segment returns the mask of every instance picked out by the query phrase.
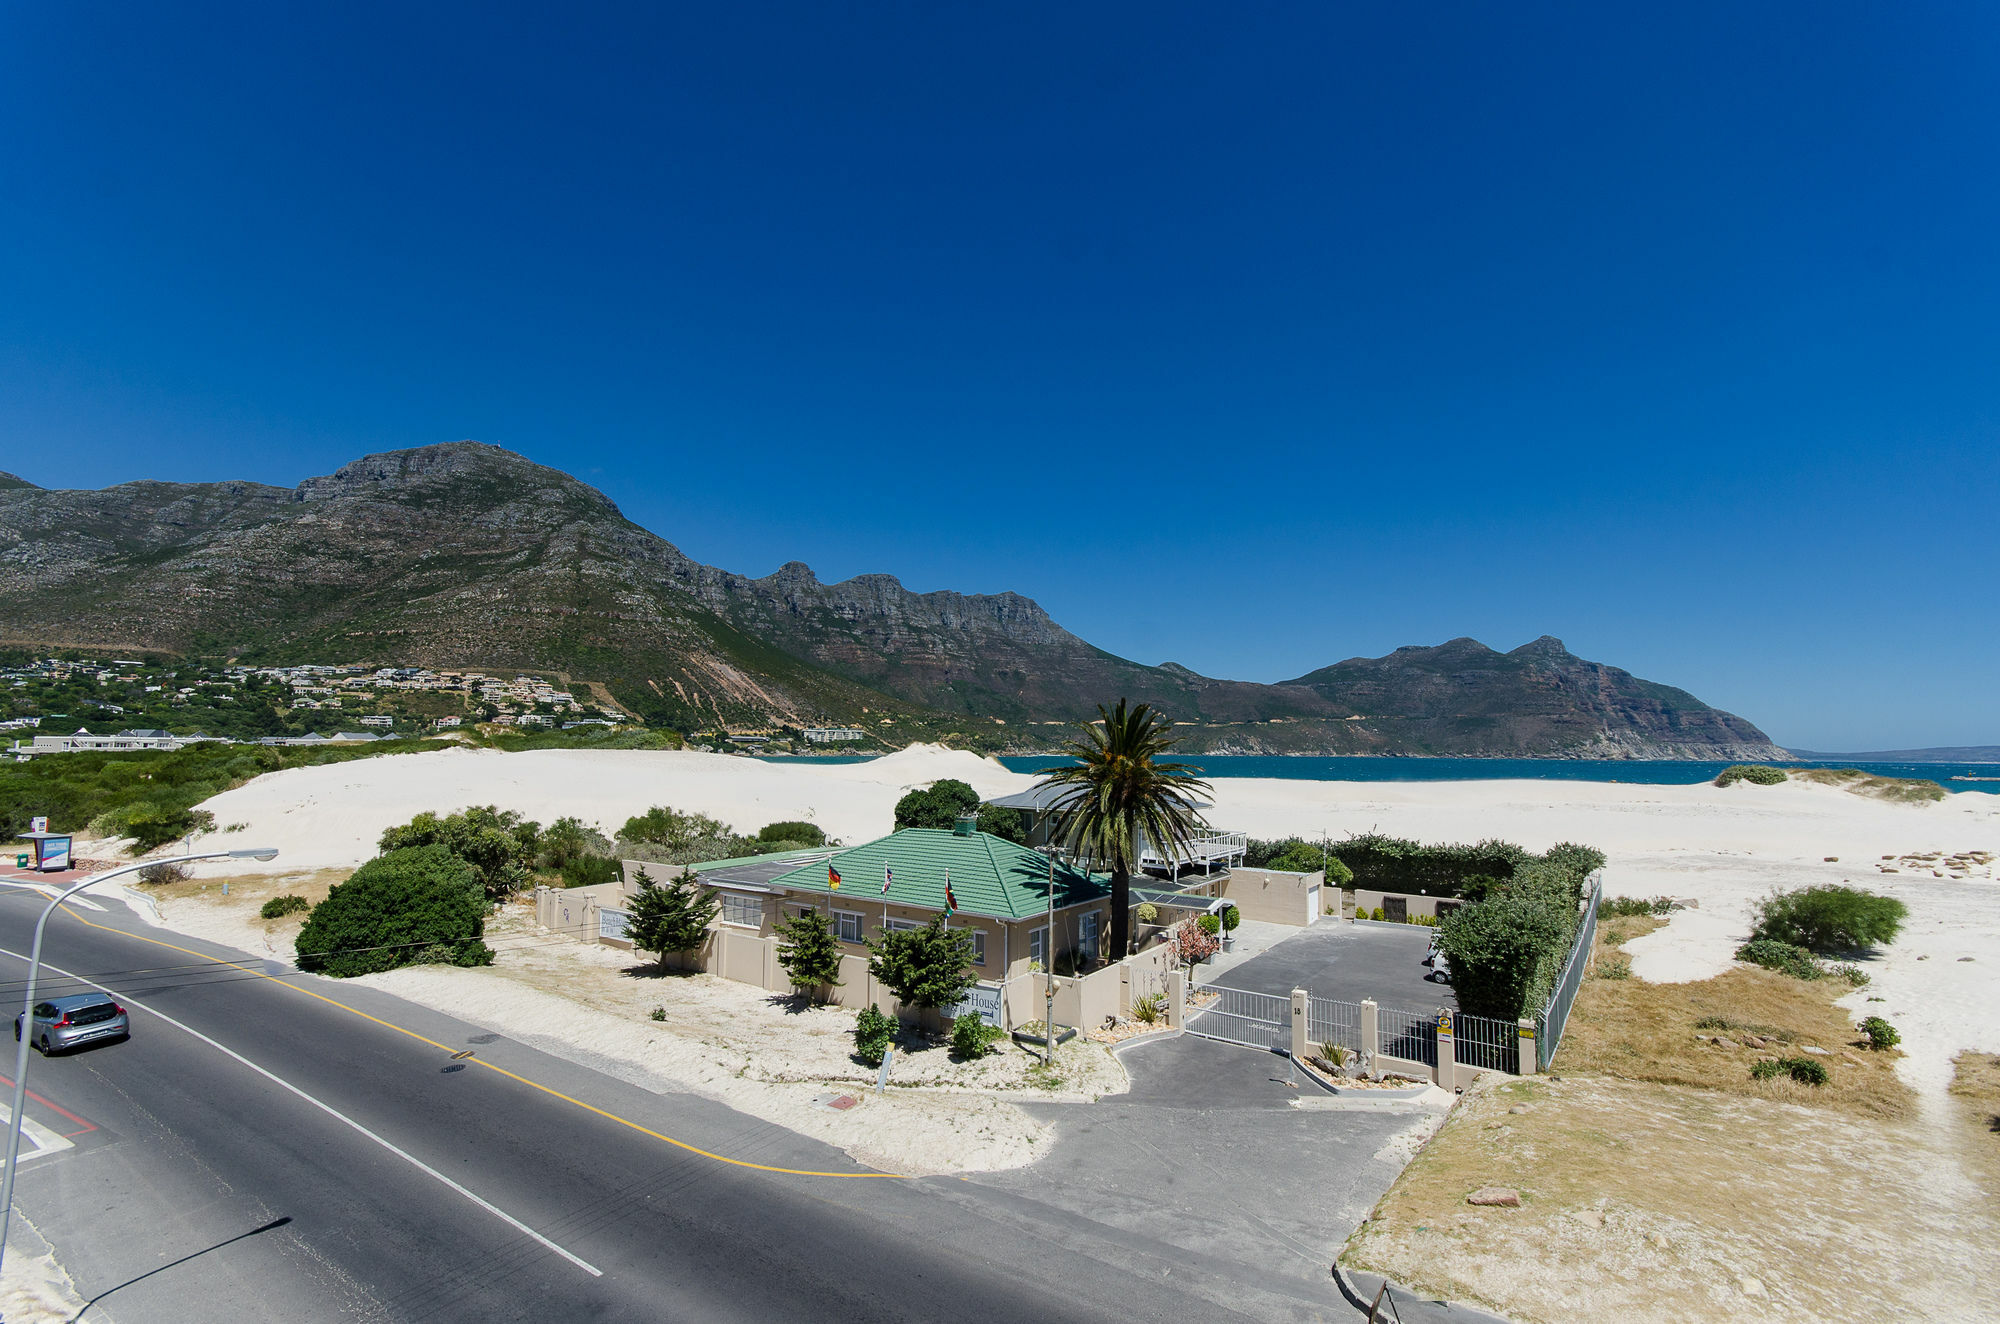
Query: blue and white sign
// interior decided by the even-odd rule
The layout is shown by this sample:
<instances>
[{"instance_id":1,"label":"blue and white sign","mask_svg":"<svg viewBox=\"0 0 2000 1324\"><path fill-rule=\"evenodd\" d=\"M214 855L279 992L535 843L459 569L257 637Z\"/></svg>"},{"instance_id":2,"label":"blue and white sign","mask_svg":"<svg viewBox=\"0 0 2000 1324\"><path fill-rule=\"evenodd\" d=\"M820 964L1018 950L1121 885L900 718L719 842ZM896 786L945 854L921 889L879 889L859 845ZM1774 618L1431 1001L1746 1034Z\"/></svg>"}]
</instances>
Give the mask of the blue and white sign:
<instances>
[{"instance_id":1,"label":"blue and white sign","mask_svg":"<svg viewBox=\"0 0 2000 1324\"><path fill-rule=\"evenodd\" d=\"M72 838L68 836L43 836L35 839L37 867L40 871L53 871L66 870L72 867L71 852Z\"/></svg>"}]
</instances>

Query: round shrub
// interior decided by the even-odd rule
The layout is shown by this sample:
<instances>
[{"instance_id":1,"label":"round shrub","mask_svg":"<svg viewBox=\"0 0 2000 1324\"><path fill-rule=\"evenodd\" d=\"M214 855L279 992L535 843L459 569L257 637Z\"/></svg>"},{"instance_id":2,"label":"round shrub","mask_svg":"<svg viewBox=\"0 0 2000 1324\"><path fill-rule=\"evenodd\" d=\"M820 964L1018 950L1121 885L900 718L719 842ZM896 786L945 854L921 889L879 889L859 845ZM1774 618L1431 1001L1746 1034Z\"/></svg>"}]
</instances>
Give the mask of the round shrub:
<instances>
[{"instance_id":1,"label":"round shrub","mask_svg":"<svg viewBox=\"0 0 2000 1324\"><path fill-rule=\"evenodd\" d=\"M1758 907L1751 937L1787 943L1822 954L1858 951L1893 942L1908 912L1904 902L1845 885L1818 885L1767 897Z\"/></svg>"},{"instance_id":2,"label":"round shrub","mask_svg":"<svg viewBox=\"0 0 2000 1324\"><path fill-rule=\"evenodd\" d=\"M276 919L309 910L310 906L304 897L296 895L281 895L267 900L260 908L260 916L265 919Z\"/></svg>"},{"instance_id":3,"label":"round shrub","mask_svg":"<svg viewBox=\"0 0 2000 1324\"><path fill-rule=\"evenodd\" d=\"M1868 1039L1871 1048L1875 1050L1883 1050L1900 1044L1900 1034L1889 1022L1878 1016L1872 1016L1863 1020L1861 1028Z\"/></svg>"},{"instance_id":4,"label":"round shrub","mask_svg":"<svg viewBox=\"0 0 2000 1324\"><path fill-rule=\"evenodd\" d=\"M1144 902L1137 908L1136 917L1139 924L1152 925L1157 923L1159 915L1158 908L1154 903Z\"/></svg>"},{"instance_id":5,"label":"round shrub","mask_svg":"<svg viewBox=\"0 0 2000 1324\"><path fill-rule=\"evenodd\" d=\"M487 903L477 870L441 844L388 851L363 865L310 912L296 942L301 969L342 978L392 969L419 959L429 947L445 947L453 964L468 966L490 964L494 955L481 939Z\"/></svg>"},{"instance_id":6,"label":"round shrub","mask_svg":"<svg viewBox=\"0 0 2000 1324\"><path fill-rule=\"evenodd\" d=\"M1212 937L1218 934L1223 926L1221 919L1216 914L1202 914L1197 921L1197 925L1202 932Z\"/></svg>"},{"instance_id":7,"label":"round shrub","mask_svg":"<svg viewBox=\"0 0 2000 1324\"><path fill-rule=\"evenodd\" d=\"M952 1022L951 1043L953 1054L964 1061L976 1060L991 1052L1006 1035L999 1027L988 1024L976 1012L957 1016Z\"/></svg>"},{"instance_id":8,"label":"round shrub","mask_svg":"<svg viewBox=\"0 0 2000 1324\"><path fill-rule=\"evenodd\" d=\"M854 1034L856 1046L855 1056L867 1066L880 1066L889 1047L893 1044L896 1032L896 1022L872 1004L858 1013Z\"/></svg>"},{"instance_id":9,"label":"round shrub","mask_svg":"<svg viewBox=\"0 0 2000 1324\"><path fill-rule=\"evenodd\" d=\"M1232 904L1226 906L1219 914L1220 926L1224 931L1233 933L1240 925L1242 917L1238 907Z\"/></svg>"}]
</instances>

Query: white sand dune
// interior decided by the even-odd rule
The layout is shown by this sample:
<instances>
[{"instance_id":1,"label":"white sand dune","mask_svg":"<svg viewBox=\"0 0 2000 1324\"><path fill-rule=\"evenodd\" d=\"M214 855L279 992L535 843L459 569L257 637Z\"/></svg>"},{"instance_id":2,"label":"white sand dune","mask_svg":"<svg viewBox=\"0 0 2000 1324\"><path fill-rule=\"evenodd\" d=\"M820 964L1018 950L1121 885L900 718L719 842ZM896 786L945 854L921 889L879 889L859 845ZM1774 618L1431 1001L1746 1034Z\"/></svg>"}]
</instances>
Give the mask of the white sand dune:
<instances>
[{"instance_id":1,"label":"white sand dune","mask_svg":"<svg viewBox=\"0 0 2000 1324\"><path fill-rule=\"evenodd\" d=\"M1750 905L1773 889L1847 880L1904 899L1912 912L1904 937L1867 966L1874 981L1850 1000L1858 1015L1884 1014L1905 1033L1907 1079L1935 1099L1949 1079L1951 1056L1964 1048L2000 1053L2000 1023L1987 1014L2000 1004L2000 885L1990 864L1961 879L1913 871L1899 857L1923 852L2000 851L2000 796L1963 792L1928 806L1883 803L1817 784L1672 786L1540 780L1384 783L1219 778L1210 817L1217 825L1261 836L1384 833L1433 841L1505 838L1537 851L1563 839L1592 844L1608 853L1607 886L1612 895L1687 897L1700 902L1657 933L1630 945L1636 975L1661 982L1703 979L1725 968L1747 931ZM349 868L369 857L382 830L419 812L493 803L544 822L570 814L610 831L655 803L712 815L741 832L781 819L809 819L843 841L859 842L890 830L894 802L908 789L942 777L959 777L987 796L1023 789L1035 780L968 752L914 746L866 764L769 763L733 756L681 752L545 751L515 754L467 750L379 758L271 774L207 802L220 824L245 824L226 840L279 846L285 869ZM1900 873L1878 873L1884 855Z\"/></svg>"}]
</instances>

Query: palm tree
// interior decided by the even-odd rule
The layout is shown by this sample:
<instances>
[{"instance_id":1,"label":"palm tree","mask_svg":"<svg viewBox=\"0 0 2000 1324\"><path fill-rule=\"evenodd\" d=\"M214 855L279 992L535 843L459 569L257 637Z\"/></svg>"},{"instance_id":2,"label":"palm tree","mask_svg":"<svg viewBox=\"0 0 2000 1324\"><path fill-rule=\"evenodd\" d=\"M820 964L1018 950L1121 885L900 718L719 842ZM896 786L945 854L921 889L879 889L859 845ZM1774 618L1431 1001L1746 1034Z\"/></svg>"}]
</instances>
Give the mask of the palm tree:
<instances>
[{"instance_id":1,"label":"palm tree","mask_svg":"<svg viewBox=\"0 0 2000 1324\"><path fill-rule=\"evenodd\" d=\"M1077 763L1049 771L1037 787L1069 787L1074 791L1052 805L1055 817L1051 838L1112 875L1111 959L1122 959L1129 946L1131 877L1137 867L1138 844L1142 835L1161 854L1169 857L1204 825L1193 797L1212 788L1186 764L1156 761L1176 743L1145 703L1130 708L1122 697L1109 712L1099 704L1100 722L1082 724L1083 737L1068 746Z\"/></svg>"}]
</instances>

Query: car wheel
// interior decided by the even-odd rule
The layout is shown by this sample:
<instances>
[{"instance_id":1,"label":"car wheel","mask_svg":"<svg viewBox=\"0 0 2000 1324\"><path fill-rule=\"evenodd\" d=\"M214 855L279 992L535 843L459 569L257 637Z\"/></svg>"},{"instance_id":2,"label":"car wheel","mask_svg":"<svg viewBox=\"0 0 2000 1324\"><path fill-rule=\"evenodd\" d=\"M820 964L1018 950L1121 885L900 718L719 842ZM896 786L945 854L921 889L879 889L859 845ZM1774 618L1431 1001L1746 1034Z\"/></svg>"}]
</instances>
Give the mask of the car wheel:
<instances>
[{"instance_id":1,"label":"car wheel","mask_svg":"<svg viewBox=\"0 0 2000 1324\"><path fill-rule=\"evenodd\" d=\"M47 1036L43 1036L39 1045L39 1050L45 1057L52 1055L51 1052L50 1042Z\"/></svg>"}]
</instances>

